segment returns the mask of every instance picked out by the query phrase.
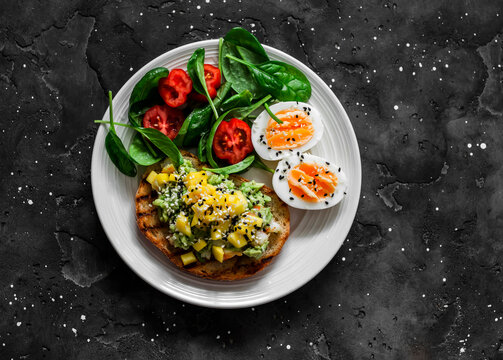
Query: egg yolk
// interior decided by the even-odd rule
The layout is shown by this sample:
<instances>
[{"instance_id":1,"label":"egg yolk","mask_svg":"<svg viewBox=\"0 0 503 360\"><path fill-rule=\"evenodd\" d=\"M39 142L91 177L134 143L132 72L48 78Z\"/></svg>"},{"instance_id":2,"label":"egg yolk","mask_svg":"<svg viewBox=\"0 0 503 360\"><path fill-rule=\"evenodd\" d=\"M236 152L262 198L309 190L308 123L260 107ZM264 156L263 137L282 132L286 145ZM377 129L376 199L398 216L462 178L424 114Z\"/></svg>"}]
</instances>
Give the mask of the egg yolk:
<instances>
[{"instance_id":1,"label":"egg yolk","mask_svg":"<svg viewBox=\"0 0 503 360\"><path fill-rule=\"evenodd\" d=\"M305 111L289 108L290 109L285 109L275 114L284 123L280 124L271 118L266 129L266 139L269 147L276 150L294 149L303 145L310 141L314 134L314 127L310 117Z\"/></svg>"},{"instance_id":2,"label":"egg yolk","mask_svg":"<svg viewBox=\"0 0 503 360\"><path fill-rule=\"evenodd\" d=\"M332 196L337 186L337 176L332 172L328 170L325 166L314 163L301 163L292 168L288 176L288 183L292 194L309 202L316 202L321 201L325 198Z\"/></svg>"}]
</instances>

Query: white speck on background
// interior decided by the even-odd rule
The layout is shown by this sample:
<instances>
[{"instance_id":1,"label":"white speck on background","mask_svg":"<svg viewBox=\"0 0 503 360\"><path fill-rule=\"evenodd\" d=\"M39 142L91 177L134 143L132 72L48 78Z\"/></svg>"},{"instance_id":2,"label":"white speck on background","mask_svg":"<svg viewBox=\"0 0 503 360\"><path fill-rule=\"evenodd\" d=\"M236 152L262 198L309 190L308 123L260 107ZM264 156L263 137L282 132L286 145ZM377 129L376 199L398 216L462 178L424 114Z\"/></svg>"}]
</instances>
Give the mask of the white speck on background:
<instances>
[{"instance_id":1,"label":"white speck on background","mask_svg":"<svg viewBox=\"0 0 503 360\"><path fill-rule=\"evenodd\" d=\"M33 205L33 201L31 199L27 199L27 203L30 205Z\"/></svg>"},{"instance_id":2,"label":"white speck on background","mask_svg":"<svg viewBox=\"0 0 503 360\"><path fill-rule=\"evenodd\" d=\"M85 315L81 315L80 319L83 321L87 320L86 319L86 316Z\"/></svg>"},{"instance_id":3,"label":"white speck on background","mask_svg":"<svg viewBox=\"0 0 503 360\"><path fill-rule=\"evenodd\" d=\"M16 324L18 327L21 326L22 322L17 322Z\"/></svg>"},{"instance_id":4,"label":"white speck on background","mask_svg":"<svg viewBox=\"0 0 503 360\"><path fill-rule=\"evenodd\" d=\"M399 106L398 108L398 105L394 105L394 110L398 110Z\"/></svg>"},{"instance_id":5,"label":"white speck on background","mask_svg":"<svg viewBox=\"0 0 503 360\"><path fill-rule=\"evenodd\" d=\"M292 347L290 345L286 345L286 349L290 350L289 349Z\"/></svg>"},{"instance_id":6,"label":"white speck on background","mask_svg":"<svg viewBox=\"0 0 503 360\"><path fill-rule=\"evenodd\" d=\"M480 146L480 148L484 150L485 148L486 150L487 146L485 143L481 143Z\"/></svg>"},{"instance_id":7,"label":"white speck on background","mask_svg":"<svg viewBox=\"0 0 503 360\"><path fill-rule=\"evenodd\" d=\"M469 142L467 145L468 148L471 148L472 146L471 142L470 144Z\"/></svg>"}]
</instances>

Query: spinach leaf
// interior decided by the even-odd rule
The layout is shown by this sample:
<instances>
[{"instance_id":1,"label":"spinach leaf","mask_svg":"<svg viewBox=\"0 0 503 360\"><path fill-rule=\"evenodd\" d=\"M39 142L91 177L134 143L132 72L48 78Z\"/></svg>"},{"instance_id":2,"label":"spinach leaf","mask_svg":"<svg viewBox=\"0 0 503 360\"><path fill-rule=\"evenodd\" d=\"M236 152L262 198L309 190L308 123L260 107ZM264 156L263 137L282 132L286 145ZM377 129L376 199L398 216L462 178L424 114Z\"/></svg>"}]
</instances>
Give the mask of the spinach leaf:
<instances>
[{"instance_id":1,"label":"spinach leaf","mask_svg":"<svg viewBox=\"0 0 503 360\"><path fill-rule=\"evenodd\" d=\"M253 64L231 55L226 55L226 57L248 67L252 73L255 79L260 86L264 90L280 101L308 101L311 95L311 86L309 81L305 75L299 70L293 66L283 62L277 61L270 61L257 65Z\"/></svg>"},{"instance_id":2,"label":"spinach leaf","mask_svg":"<svg viewBox=\"0 0 503 360\"><path fill-rule=\"evenodd\" d=\"M109 106L110 122L109 120L110 127L109 131L105 139L105 148L111 160L118 169L124 174L128 176L132 177L136 176L137 172L135 164L131 159L124 146L122 142L116 133L116 132L113 120L112 91L109 91Z\"/></svg>"},{"instance_id":3,"label":"spinach leaf","mask_svg":"<svg viewBox=\"0 0 503 360\"><path fill-rule=\"evenodd\" d=\"M149 128L143 128L139 127L134 129L145 137L149 140L163 153L171 159L177 169L183 161L183 157L175 144L165 135L157 129Z\"/></svg>"},{"instance_id":4,"label":"spinach leaf","mask_svg":"<svg viewBox=\"0 0 503 360\"><path fill-rule=\"evenodd\" d=\"M256 168L262 169L274 174L275 170L270 168L265 164L263 162L259 156L257 156L254 161L253 160L252 166Z\"/></svg>"},{"instance_id":5,"label":"spinach leaf","mask_svg":"<svg viewBox=\"0 0 503 360\"><path fill-rule=\"evenodd\" d=\"M182 146L190 146L195 144L202 131L208 130L212 115L212 110L210 105L194 109L185 120L179 132L174 140L175 144L180 147ZM227 82L220 87L214 100L214 106L219 107L231 89L231 84Z\"/></svg>"},{"instance_id":6,"label":"spinach leaf","mask_svg":"<svg viewBox=\"0 0 503 360\"><path fill-rule=\"evenodd\" d=\"M218 168L203 168L203 170L210 171L214 173L226 175L234 173L237 173L245 170L253 163L255 159L255 155L250 155L240 162L237 163L229 166Z\"/></svg>"},{"instance_id":7,"label":"spinach leaf","mask_svg":"<svg viewBox=\"0 0 503 360\"><path fill-rule=\"evenodd\" d=\"M132 159L138 164L144 166L148 166L156 163L162 159L162 156L158 154L153 155L150 150L146 142L149 140L144 139L140 133L137 133L134 138L129 148L129 154Z\"/></svg>"},{"instance_id":8,"label":"spinach leaf","mask_svg":"<svg viewBox=\"0 0 503 360\"><path fill-rule=\"evenodd\" d=\"M221 76L221 81L223 82L225 81L222 69L222 61L223 57L222 54L223 42L224 42L223 38L219 38L218 50L219 58L218 62L218 66Z\"/></svg>"},{"instance_id":9,"label":"spinach leaf","mask_svg":"<svg viewBox=\"0 0 503 360\"><path fill-rule=\"evenodd\" d=\"M245 107L238 108L232 109L231 114L232 117L238 118L244 120L254 111L271 99L272 95L268 95L263 98L255 103Z\"/></svg>"},{"instance_id":10,"label":"spinach leaf","mask_svg":"<svg viewBox=\"0 0 503 360\"><path fill-rule=\"evenodd\" d=\"M159 67L151 70L146 73L138 83L134 87L129 100L129 104L131 105L137 102L146 100L154 95L157 95L157 88L159 79L168 76L169 70L163 67Z\"/></svg>"},{"instance_id":11,"label":"spinach leaf","mask_svg":"<svg viewBox=\"0 0 503 360\"><path fill-rule=\"evenodd\" d=\"M253 94L253 98L259 98L265 95L264 91L255 80L249 69L245 66L232 60L227 57L229 55L239 57L240 55L235 45L224 40L219 60L222 68L222 73L225 77L226 80L232 83L232 88L238 93L248 89Z\"/></svg>"},{"instance_id":12,"label":"spinach leaf","mask_svg":"<svg viewBox=\"0 0 503 360\"><path fill-rule=\"evenodd\" d=\"M206 143L208 139L208 131L201 133L200 142L199 140L198 147L198 152L197 154L200 161L204 163L205 162L207 161L206 150Z\"/></svg>"},{"instance_id":13,"label":"spinach leaf","mask_svg":"<svg viewBox=\"0 0 503 360\"><path fill-rule=\"evenodd\" d=\"M140 101L142 102L137 102L130 105L128 113L128 118L131 124L138 127L142 126L143 118L144 114L153 106L156 104L147 104L146 101Z\"/></svg>"},{"instance_id":14,"label":"spinach leaf","mask_svg":"<svg viewBox=\"0 0 503 360\"><path fill-rule=\"evenodd\" d=\"M224 38L224 40L238 47L238 50L240 52L239 48L244 49L245 54L241 54L242 58L247 61L256 64L264 62L269 61L269 58L264 49L256 37L246 30L240 27L236 27L228 31Z\"/></svg>"},{"instance_id":15,"label":"spinach leaf","mask_svg":"<svg viewBox=\"0 0 503 360\"><path fill-rule=\"evenodd\" d=\"M204 48L198 48L193 54L189 60L187 64L187 71L192 80L193 84L193 88L199 93L205 95L213 111L216 119L218 117L218 113L209 94L206 83L204 71L204 66L205 52Z\"/></svg>"},{"instance_id":16,"label":"spinach leaf","mask_svg":"<svg viewBox=\"0 0 503 360\"><path fill-rule=\"evenodd\" d=\"M266 111L272 119L276 121L277 123L281 124L284 122L278 118L270 109L267 103L264 103L264 107Z\"/></svg>"},{"instance_id":17,"label":"spinach leaf","mask_svg":"<svg viewBox=\"0 0 503 360\"><path fill-rule=\"evenodd\" d=\"M213 168L218 168L219 166L215 161L213 158L212 149L213 140L217 129L220 124L232 110L229 110L221 115L213 124L208 136L208 138L205 147L206 145L206 154L208 162Z\"/></svg>"},{"instance_id":18,"label":"spinach leaf","mask_svg":"<svg viewBox=\"0 0 503 360\"><path fill-rule=\"evenodd\" d=\"M238 94L236 94L232 96L226 100L221 104L220 108L222 111L226 111L233 108L249 106L251 103L252 97L253 97L250 91L246 90L244 90L244 91Z\"/></svg>"},{"instance_id":19,"label":"spinach leaf","mask_svg":"<svg viewBox=\"0 0 503 360\"><path fill-rule=\"evenodd\" d=\"M122 142L116 133L109 131L105 139L105 147L108 154L111 160L114 164L119 170L119 171L128 176L132 177L136 176L137 172L135 164L131 159L124 146Z\"/></svg>"}]
</instances>

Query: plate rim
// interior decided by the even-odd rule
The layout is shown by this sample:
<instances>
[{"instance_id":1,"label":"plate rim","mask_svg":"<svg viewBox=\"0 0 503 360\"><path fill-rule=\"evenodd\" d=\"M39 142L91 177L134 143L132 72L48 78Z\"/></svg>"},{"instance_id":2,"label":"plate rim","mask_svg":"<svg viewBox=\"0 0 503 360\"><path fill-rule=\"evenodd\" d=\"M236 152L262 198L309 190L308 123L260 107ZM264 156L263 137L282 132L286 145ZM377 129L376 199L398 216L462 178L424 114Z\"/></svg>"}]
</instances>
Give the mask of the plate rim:
<instances>
[{"instance_id":1,"label":"plate rim","mask_svg":"<svg viewBox=\"0 0 503 360\"><path fill-rule=\"evenodd\" d=\"M344 239L339 245L333 254L327 261L318 264L318 268L309 279L302 281L283 291L273 292L267 297L248 301L242 300L234 304L214 302L207 298L203 299L195 299L171 289L162 286L138 270L130 260L121 252L121 248L112 240L104 221L105 216L97 205L97 177L95 168L98 163L98 135L106 129L100 125L94 139L91 161L91 186L96 213L107 238L118 255L133 272L150 285L161 292L178 300L198 306L210 308L229 309L245 308L270 303L294 292L314 279L334 258L344 243ZM358 177L352 185L357 189L356 193L357 199L353 207L346 210L352 212L352 220L341 233L345 239L354 222L359 204L361 192L362 172L361 157L357 138L351 120L338 98L318 74L298 59L277 48L262 44L267 53L274 53L279 55L288 62L293 63L305 73L309 73L311 77L319 79L321 87L329 97L329 102L333 102L342 112L344 121L349 127L349 143L354 145L355 157L358 161L354 165ZM181 52L188 48L192 48L196 43L198 47L213 46L218 45L219 39L207 39L209 40L196 41L173 48L161 54L154 58L134 73L121 87L113 99L122 96L129 86L127 86L138 73L143 73L151 69L158 60L173 51ZM110 107L107 107L102 118L108 113Z\"/></svg>"}]
</instances>

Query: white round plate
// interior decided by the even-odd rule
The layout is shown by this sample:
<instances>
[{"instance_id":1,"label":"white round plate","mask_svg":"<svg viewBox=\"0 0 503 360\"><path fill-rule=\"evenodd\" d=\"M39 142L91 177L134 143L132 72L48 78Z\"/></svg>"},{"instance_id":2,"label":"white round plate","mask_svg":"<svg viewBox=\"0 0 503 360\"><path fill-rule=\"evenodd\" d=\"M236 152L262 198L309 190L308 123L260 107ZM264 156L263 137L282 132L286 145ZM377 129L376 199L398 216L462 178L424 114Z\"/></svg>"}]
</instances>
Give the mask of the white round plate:
<instances>
[{"instance_id":1,"label":"white round plate","mask_svg":"<svg viewBox=\"0 0 503 360\"><path fill-rule=\"evenodd\" d=\"M317 211L304 211L291 208L291 233L281 252L268 267L250 278L231 282L221 282L197 278L178 269L156 248L149 242L137 228L135 217L134 197L143 169L139 168L138 176L133 179L120 173L110 160L104 146L108 125L99 126L94 145L91 168L92 189L97 213L107 236L118 253L130 268L151 285L163 292L182 301L197 305L216 308L240 308L260 305L287 295L305 284L318 274L336 254L350 229L357 210L361 185L361 167L359 150L355 134L349 119L340 102L326 84L311 70L299 61L283 52L265 45L265 50L272 59L287 62L299 68L310 80L313 93L309 102L321 112L326 128L322 141L310 151L342 166L348 178L348 193L339 205L329 209ZM167 52L153 60L133 75L115 96L113 101L115 122L128 123L127 111L130 93L135 85L147 71L155 67L185 68L189 58L196 49L202 47L206 50L206 62L216 64L218 60L218 40L208 40L188 44ZM272 175L256 168L243 175L247 178L262 181L270 185ZM128 149L134 133L131 129L117 126L117 132ZM109 116L107 111L102 118L106 120Z\"/></svg>"}]
</instances>

